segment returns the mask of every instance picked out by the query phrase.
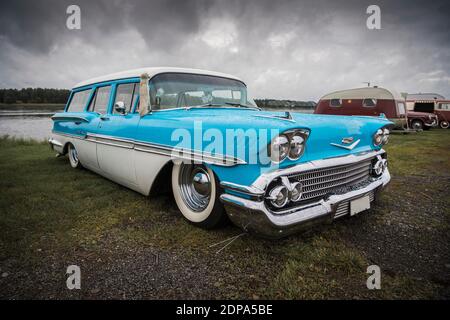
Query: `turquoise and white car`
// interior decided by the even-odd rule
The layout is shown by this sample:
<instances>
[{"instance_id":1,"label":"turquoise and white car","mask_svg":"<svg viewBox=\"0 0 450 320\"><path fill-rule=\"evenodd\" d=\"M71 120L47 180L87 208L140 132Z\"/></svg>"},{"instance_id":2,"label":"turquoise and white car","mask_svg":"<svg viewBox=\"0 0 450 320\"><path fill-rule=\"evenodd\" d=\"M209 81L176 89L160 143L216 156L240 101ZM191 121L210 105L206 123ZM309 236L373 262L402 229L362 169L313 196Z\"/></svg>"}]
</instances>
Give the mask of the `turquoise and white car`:
<instances>
[{"instance_id":1,"label":"turquoise and white car","mask_svg":"<svg viewBox=\"0 0 450 320\"><path fill-rule=\"evenodd\" d=\"M287 235L313 223L333 220L346 215L353 215L370 208L379 192L390 180L386 153L381 147L387 143L392 123L383 117L317 115L286 112L261 111L248 94L246 84L236 76L203 70L172 68L144 68L104 76L81 82L73 88L64 112L53 115L54 124L49 144L60 155L67 154L72 168L84 167L147 196L171 189L180 212L190 223L203 228L217 227L229 219L244 230L275 238Z\"/></svg>"}]
</instances>

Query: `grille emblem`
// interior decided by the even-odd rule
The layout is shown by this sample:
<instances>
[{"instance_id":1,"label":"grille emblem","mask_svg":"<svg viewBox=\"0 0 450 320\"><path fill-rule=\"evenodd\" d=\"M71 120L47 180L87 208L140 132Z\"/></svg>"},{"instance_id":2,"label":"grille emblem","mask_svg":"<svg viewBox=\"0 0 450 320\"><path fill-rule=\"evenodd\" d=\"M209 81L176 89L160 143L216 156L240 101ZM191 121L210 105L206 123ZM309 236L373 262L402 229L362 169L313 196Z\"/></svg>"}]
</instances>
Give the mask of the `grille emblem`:
<instances>
[{"instance_id":1,"label":"grille emblem","mask_svg":"<svg viewBox=\"0 0 450 320\"><path fill-rule=\"evenodd\" d=\"M343 137L342 142L343 144L339 144L335 143L330 143L331 145L342 148L349 150L351 150L359 144L360 140L361 139L359 139L354 142L353 141L353 137L349 137L351 138L344 138ZM349 145L348 144L349 144L349 143L353 143ZM347 144L347 145L343 145L344 144Z\"/></svg>"},{"instance_id":2,"label":"grille emblem","mask_svg":"<svg viewBox=\"0 0 450 320\"><path fill-rule=\"evenodd\" d=\"M354 140L354 138L352 137L345 137L347 138L343 138L342 141L343 144L349 144L353 142Z\"/></svg>"}]
</instances>

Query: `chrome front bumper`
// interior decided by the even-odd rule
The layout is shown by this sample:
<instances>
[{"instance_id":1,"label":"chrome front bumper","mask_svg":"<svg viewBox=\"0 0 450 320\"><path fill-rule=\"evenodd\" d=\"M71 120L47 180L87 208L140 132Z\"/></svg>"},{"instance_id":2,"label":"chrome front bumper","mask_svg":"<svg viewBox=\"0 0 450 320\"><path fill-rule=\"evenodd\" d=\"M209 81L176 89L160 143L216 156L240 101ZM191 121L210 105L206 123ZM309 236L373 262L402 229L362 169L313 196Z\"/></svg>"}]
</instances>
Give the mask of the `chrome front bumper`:
<instances>
[{"instance_id":1,"label":"chrome front bumper","mask_svg":"<svg viewBox=\"0 0 450 320\"><path fill-rule=\"evenodd\" d=\"M317 223L322 222L330 222L339 216L342 216L342 207L351 200L370 195L370 199L376 199L380 190L388 184L391 178L388 168L380 177L369 182L361 188L342 194L334 194L316 202L293 208L282 214L277 214L270 211L267 207L264 201L264 196L265 192L261 186L261 182L266 181L262 184L268 184L267 180L273 177L300 171L305 168L316 167L326 167L331 161L336 165L357 162L385 152L383 151L367 153L359 156L352 155L345 157L315 161L281 170L271 174L269 178L266 176L262 176L250 187L240 186L224 182L220 185L228 192L222 194L221 199L225 205L228 215L233 222L235 224L244 230L256 233L269 238L281 238Z\"/></svg>"},{"instance_id":2,"label":"chrome front bumper","mask_svg":"<svg viewBox=\"0 0 450 320\"><path fill-rule=\"evenodd\" d=\"M438 122L437 118L433 118L432 122L430 123L426 123L425 121L424 125L430 127L436 127L438 126Z\"/></svg>"}]
</instances>

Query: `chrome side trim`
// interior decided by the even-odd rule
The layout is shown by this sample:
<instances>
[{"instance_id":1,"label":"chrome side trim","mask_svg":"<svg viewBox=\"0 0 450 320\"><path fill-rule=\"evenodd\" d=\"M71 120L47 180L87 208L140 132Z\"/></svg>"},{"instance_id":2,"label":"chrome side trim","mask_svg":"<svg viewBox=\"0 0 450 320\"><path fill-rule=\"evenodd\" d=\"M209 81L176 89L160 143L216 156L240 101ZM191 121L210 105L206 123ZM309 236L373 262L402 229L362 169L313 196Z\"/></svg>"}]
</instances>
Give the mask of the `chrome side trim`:
<instances>
[{"instance_id":1,"label":"chrome side trim","mask_svg":"<svg viewBox=\"0 0 450 320\"><path fill-rule=\"evenodd\" d=\"M83 122L89 122L91 121L86 118L81 116L77 116L69 115L71 116L58 115L54 115L50 118L54 121L66 121Z\"/></svg>"},{"instance_id":2,"label":"chrome side trim","mask_svg":"<svg viewBox=\"0 0 450 320\"><path fill-rule=\"evenodd\" d=\"M233 166L239 164L247 164L244 160L237 158L219 154L215 155L205 152L200 152L177 148L169 146L151 143L131 139L121 138L105 135L89 133L82 137L64 133L57 132L53 130L52 133L80 139L84 139L91 142L123 148L129 149L133 149L137 151L163 155L176 159L186 160L200 162L222 166Z\"/></svg>"},{"instance_id":3,"label":"chrome side trim","mask_svg":"<svg viewBox=\"0 0 450 320\"><path fill-rule=\"evenodd\" d=\"M52 129L52 133L55 134L71 138L80 139L84 140L85 138L86 140L86 134L79 136L81 135L76 135L64 133L53 130Z\"/></svg>"}]
</instances>

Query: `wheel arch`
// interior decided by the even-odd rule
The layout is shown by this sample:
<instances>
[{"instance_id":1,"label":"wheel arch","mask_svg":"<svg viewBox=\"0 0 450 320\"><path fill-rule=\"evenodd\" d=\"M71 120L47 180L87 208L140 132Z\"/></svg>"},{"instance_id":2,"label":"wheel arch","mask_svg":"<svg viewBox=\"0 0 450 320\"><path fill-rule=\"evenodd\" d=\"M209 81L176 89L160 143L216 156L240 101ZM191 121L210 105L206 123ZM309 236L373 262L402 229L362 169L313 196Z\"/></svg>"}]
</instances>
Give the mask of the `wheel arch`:
<instances>
[{"instance_id":1,"label":"wheel arch","mask_svg":"<svg viewBox=\"0 0 450 320\"><path fill-rule=\"evenodd\" d=\"M171 192L171 179L172 169L174 164L173 161L168 161L159 171L150 188L149 196L152 197L160 194L169 193Z\"/></svg>"}]
</instances>

